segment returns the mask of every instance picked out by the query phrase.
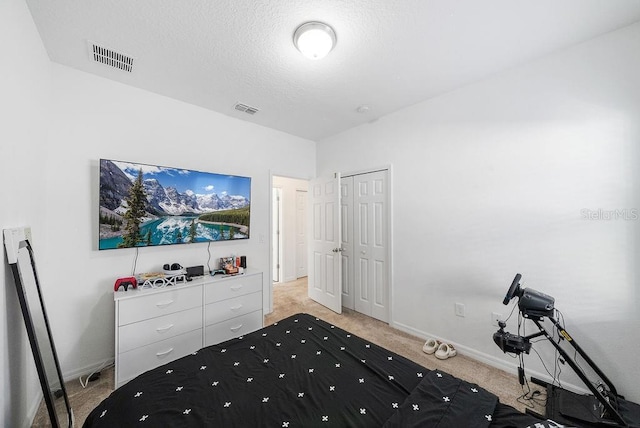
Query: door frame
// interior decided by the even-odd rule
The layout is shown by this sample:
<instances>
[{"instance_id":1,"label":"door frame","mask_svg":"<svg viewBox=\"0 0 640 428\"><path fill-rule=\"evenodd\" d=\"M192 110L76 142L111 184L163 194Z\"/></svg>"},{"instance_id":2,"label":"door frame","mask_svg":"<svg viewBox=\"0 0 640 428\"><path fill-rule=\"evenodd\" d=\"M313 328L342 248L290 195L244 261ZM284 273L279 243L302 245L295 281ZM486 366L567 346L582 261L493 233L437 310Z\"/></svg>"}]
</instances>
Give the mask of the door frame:
<instances>
[{"instance_id":1,"label":"door frame","mask_svg":"<svg viewBox=\"0 0 640 428\"><path fill-rule=\"evenodd\" d=\"M265 315L273 312L273 254L273 207L273 196L269 197L268 221L269 227L269 246L268 250L269 258L268 262L270 271L268 277L269 279L268 284L268 288L265 292L267 303L266 307L263 308ZM269 170L269 194L272 195L274 185L274 176L292 179L309 181L313 178L308 176L306 177L298 176L285 173L281 173L277 171Z\"/></svg>"},{"instance_id":2,"label":"door frame","mask_svg":"<svg viewBox=\"0 0 640 428\"><path fill-rule=\"evenodd\" d=\"M272 254L271 277L272 282L282 282L281 262L282 260L282 236L281 232L282 226L282 188L278 187L272 187L272 204L271 243ZM276 234L275 228L277 228L278 233ZM273 260L275 258L278 260Z\"/></svg>"},{"instance_id":3,"label":"door frame","mask_svg":"<svg viewBox=\"0 0 640 428\"><path fill-rule=\"evenodd\" d=\"M394 326L393 307L394 273L393 252L393 245L394 241L393 232L393 211L393 169L391 164L382 166L340 173L342 177L346 177L359 175L382 171L387 171L387 208L386 212L387 218L387 234L388 244L386 250L386 256L388 261L387 278L388 287L387 291L388 313L388 325Z\"/></svg>"},{"instance_id":4,"label":"door frame","mask_svg":"<svg viewBox=\"0 0 640 428\"><path fill-rule=\"evenodd\" d=\"M392 164L382 165L382 166L344 172L340 174L344 176L363 174L383 170L388 170L388 208L387 212L388 224L388 236L389 244L387 249L389 266L387 274L388 279L389 325L394 326L393 306L394 284L394 262L393 258L394 250L394 220L393 216L394 210L394 198L393 185L394 177ZM273 198L270 197L268 217L269 231L269 267L273 267L272 252L272 242L273 237L272 222ZM273 177L276 176L309 181L315 177L303 177L269 170L269 194L273 186ZM267 298L268 304L264 314L273 313L273 290L272 271L269 276Z\"/></svg>"},{"instance_id":5,"label":"door frame","mask_svg":"<svg viewBox=\"0 0 640 428\"><path fill-rule=\"evenodd\" d=\"M304 206L304 231L302 235L304 239L303 244L304 250L303 255L299 253L300 244L298 241L299 234L296 233L296 257L295 276L295 280L308 276L308 236L307 232L308 204L308 189L295 189L296 228L299 226L298 220L302 217L299 216L300 208L300 201L303 200ZM304 269L302 276L300 271L301 261L304 263ZM299 228L295 231L299 233Z\"/></svg>"}]
</instances>

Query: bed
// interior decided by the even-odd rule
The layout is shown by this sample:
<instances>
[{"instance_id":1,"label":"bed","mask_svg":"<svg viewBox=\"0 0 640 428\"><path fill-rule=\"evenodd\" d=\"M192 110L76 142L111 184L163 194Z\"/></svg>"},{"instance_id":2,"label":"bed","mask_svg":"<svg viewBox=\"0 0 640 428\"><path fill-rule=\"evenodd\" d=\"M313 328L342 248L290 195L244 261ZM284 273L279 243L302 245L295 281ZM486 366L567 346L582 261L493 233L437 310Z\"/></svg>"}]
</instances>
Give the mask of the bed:
<instances>
[{"instance_id":1,"label":"bed","mask_svg":"<svg viewBox=\"0 0 640 428\"><path fill-rule=\"evenodd\" d=\"M144 373L116 390L90 413L83 426L87 428L145 426L198 427L206 426L271 427L455 427L461 426L496 427L558 426L552 422L539 420L500 403L497 397L477 385L468 383L439 370L429 370L405 358L308 314L296 314L250 334L202 349L190 355Z\"/></svg>"}]
</instances>

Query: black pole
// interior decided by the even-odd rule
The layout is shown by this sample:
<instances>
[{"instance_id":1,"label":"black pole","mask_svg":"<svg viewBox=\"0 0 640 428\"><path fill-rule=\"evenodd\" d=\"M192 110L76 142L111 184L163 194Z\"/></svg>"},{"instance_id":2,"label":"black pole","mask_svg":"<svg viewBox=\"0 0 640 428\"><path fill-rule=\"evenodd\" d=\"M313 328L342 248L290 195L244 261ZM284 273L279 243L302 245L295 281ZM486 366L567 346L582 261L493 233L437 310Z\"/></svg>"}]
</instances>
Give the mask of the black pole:
<instances>
[{"instance_id":1,"label":"black pole","mask_svg":"<svg viewBox=\"0 0 640 428\"><path fill-rule=\"evenodd\" d=\"M25 295L26 294L21 281L17 263L15 264L10 264L14 277L19 301L20 301L22 313L34 358L36 368L43 393L43 397L45 401L50 420L53 428L59 428L58 420L55 409L55 405L42 359L35 332L35 328L32 321Z\"/></svg>"},{"instance_id":2,"label":"black pole","mask_svg":"<svg viewBox=\"0 0 640 428\"><path fill-rule=\"evenodd\" d=\"M60 390L55 392L61 394L64 400L66 411L68 427L71 428L74 422L73 418L73 414L67 393L56 348L47 314L38 276L33 249L28 239L25 241L32 266L37 291L48 338L50 343L52 353L56 371L60 385ZM56 398L60 397L56 394Z\"/></svg>"},{"instance_id":3,"label":"black pole","mask_svg":"<svg viewBox=\"0 0 640 428\"><path fill-rule=\"evenodd\" d=\"M537 325L540 330L549 340L564 358L565 360L599 401L608 411L611 416L621 425L628 426L617 410L601 391L594 386L584 372L559 344L553 340L551 336L544 327L540 324L539 320L535 318L531 320ZM590 359L567 332L560 325L557 320L550 316L548 317L557 329L562 337L568 341L610 388L611 392L615 394L616 400L618 396L615 389L610 381L591 359Z\"/></svg>"}]
</instances>

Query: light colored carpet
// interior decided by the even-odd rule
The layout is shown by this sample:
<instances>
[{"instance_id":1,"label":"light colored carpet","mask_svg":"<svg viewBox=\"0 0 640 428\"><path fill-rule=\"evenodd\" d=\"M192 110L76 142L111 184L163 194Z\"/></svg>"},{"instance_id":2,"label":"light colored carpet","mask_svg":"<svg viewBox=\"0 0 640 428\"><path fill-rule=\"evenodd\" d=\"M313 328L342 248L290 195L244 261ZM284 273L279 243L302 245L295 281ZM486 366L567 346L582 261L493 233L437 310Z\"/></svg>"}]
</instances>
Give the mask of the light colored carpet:
<instances>
[{"instance_id":1,"label":"light colored carpet","mask_svg":"<svg viewBox=\"0 0 640 428\"><path fill-rule=\"evenodd\" d=\"M113 367L102 370L99 380L88 383L84 389L79 380L75 380L66 382L65 386L74 417L74 427L81 427L89 413L105 398L114 390L114 374ZM32 427L51 427L51 425L45 403L42 401L33 422ZM64 415L64 400L61 398L56 399L56 407L62 410L60 414ZM61 420L61 425L66 427L66 420Z\"/></svg>"},{"instance_id":2,"label":"light colored carpet","mask_svg":"<svg viewBox=\"0 0 640 428\"><path fill-rule=\"evenodd\" d=\"M274 311L265 317L265 326L300 312L311 314L374 343L397 353L429 369L440 369L459 378L479 385L498 396L501 402L510 405L523 412L527 406L517 400L524 393L515 375L499 370L460 354L447 360L439 360L433 355L427 355L421 350L425 340L392 328L384 323L351 310L346 309L339 315L308 298L306 277L296 281L274 285ZM75 426L81 427L91 410L114 390L113 367L102 371L100 379L90 383L83 389L78 380L67 382L66 387L75 418ZM33 427L44 427L51 426L43 402L34 420ZM537 407L536 411L544 413L544 409Z\"/></svg>"},{"instance_id":3,"label":"light colored carpet","mask_svg":"<svg viewBox=\"0 0 640 428\"><path fill-rule=\"evenodd\" d=\"M528 406L517 400L524 393L516 375L495 368L460 354L446 360L439 360L433 355L425 354L422 350L425 340L390 327L385 323L348 309L343 309L343 313L339 315L307 297L307 282L305 277L297 281L274 285L274 312L265 317L265 326L296 313L303 312L311 314L374 343L397 353L431 370L439 369L464 380L477 384L498 396L502 403L511 405L523 413ZM544 415L544 407L535 406L534 410ZM545 392L541 390L540 400L544 400Z\"/></svg>"}]
</instances>

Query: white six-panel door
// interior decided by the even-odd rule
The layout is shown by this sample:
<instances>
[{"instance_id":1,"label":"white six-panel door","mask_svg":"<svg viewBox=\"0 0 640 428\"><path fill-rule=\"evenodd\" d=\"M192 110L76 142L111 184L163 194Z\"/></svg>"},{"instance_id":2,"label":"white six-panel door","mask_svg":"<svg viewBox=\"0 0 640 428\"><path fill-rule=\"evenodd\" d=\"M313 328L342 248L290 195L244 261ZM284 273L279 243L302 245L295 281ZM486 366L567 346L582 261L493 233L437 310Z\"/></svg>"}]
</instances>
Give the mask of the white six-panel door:
<instances>
[{"instance_id":1,"label":"white six-panel door","mask_svg":"<svg viewBox=\"0 0 640 428\"><path fill-rule=\"evenodd\" d=\"M341 256L342 272L341 282L342 288L342 306L351 309L355 309L354 294L353 245L354 236L353 229L354 225L353 212L353 206L354 202L353 197L353 176L341 177L341 224L342 252Z\"/></svg>"},{"instance_id":2,"label":"white six-panel door","mask_svg":"<svg viewBox=\"0 0 640 428\"><path fill-rule=\"evenodd\" d=\"M388 322L389 318L388 225L388 207L387 170L353 176L352 195L353 224L350 229L351 238L349 260L352 273L353 287L343 286L343 290L353 294L354 310L383 321Z\"/></svg>"},{"instance_id":3,"label":"white six-panel door","mask_svg":"<svg viewBox=\"0 0 640 428\"><path fill-rule=\"evenodd\" d=\"M310 245L308 269L308 293L310 298L338 313L342 312L341 268L340 203L340 175L336 173L334 177L318 178L310 181L309 188L309 229L308 240Z\"/></svg>"}]
</instances>

